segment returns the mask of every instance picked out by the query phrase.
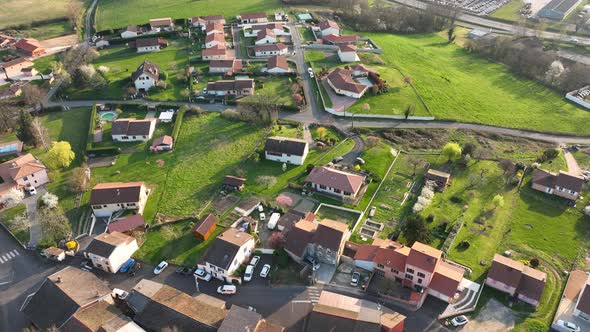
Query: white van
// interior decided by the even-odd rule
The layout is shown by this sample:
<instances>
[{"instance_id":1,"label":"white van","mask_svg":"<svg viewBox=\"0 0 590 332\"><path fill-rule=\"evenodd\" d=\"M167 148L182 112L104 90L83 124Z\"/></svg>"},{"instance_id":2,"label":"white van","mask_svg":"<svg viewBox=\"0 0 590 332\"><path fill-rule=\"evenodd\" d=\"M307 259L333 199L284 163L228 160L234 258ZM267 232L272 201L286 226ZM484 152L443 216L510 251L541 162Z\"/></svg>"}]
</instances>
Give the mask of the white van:
<instances>
[{"instance_id":1,"label":"white van","mask_svg":"<svg viewBox=\"0 0 590 332\"><path fill-rule=\"evenodd\" d=\"M280 217L280 214L278 213L273 213L270 217L270 218L267 224L268 229L272 229L271 230L275 228Z\"/></svg>"}]
</instances>

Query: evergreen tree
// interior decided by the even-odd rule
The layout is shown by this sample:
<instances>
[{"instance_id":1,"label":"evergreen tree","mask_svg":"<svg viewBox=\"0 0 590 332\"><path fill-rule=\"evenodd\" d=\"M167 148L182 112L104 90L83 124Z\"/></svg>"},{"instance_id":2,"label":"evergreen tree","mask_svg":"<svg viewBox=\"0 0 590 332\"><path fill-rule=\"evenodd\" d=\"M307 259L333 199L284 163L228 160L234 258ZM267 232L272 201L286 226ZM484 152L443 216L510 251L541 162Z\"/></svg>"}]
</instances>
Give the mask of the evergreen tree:
<instances>
[{"instance_id":1,"label":"evergreen tree","mask_svg":"<svg viewBox=\"0 0 590 332\"><path fill-rule=\"evenodd\" d=\"M32 144L34 139L32 125L33 119L29 112L21 111L18 123L17 133L16 134L18 139L22 141L27 144Z\"/></svg>"}]
</instances>

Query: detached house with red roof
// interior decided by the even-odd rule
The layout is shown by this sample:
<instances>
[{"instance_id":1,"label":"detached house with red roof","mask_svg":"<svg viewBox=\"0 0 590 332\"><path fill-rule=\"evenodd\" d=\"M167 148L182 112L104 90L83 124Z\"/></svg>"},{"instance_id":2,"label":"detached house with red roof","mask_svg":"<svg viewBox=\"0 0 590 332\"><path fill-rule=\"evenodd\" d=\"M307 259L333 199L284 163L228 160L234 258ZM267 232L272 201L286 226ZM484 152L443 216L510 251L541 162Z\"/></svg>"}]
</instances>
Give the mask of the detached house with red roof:
<instances>
[{"instance_id":1,"label":"detached house with red roof","mask_svg":"<svg viewBox=\"0 0 590 332\"><path fill-rule=\"evenodd\" d=\"M290 71L286 56L273 56L268 59L268 60L266 68L266 72L272 74L278 74L287 73Z\"/></svg>"},{"instance_id":2,"label":"detached house with red roof","mask_svg":"<svg viewBox=\"0 0 590 332\"><path fill-rule=\"evenodd\" d=\"M255 48L255 56L258 57L264 57L278 55L284 55L288 53L288 48L285 44L281 43L277 43L275 44L271 44L255 45L254 50Z\"/></svg>"},{"instance_id":3,"label":"detached house with red roof","mask_svg":"<svg viewBox=\"0 0 590 332\"><path fill-rule=\"evenodd\" d=\"M242 71L243 65L242 60L236 59L227 59L225 60L212 60L209 64L209 73L234 73Z\"/></svg>"},{"instance_id":4,"label":"detached house with red roof","mask_svg":"<svg viewBox=\"0 0 590 332\"><path fill-rule=\"evenodd\" d=\"M340 28L338 24L335 21L331 20L324 20L319 23L320 32L321 31L321 36L334 35L340 35Z\"/></svg>"},{"instance_id":5,"label":"detached house with red roof","mask_svg":"<svg viewBox=\"0 0 590 332\"><path fill-rule=\"evenodd\" d=\"M220 23L210 23L206 25L205 29L206 35L214 34L215 33L219 33L223 34L224 32L224 25Z\"/></svg>"},{"instance_id":6,"label":"detached house with red roof","mask_svg":"<svg viewBox=\"0 0 590 332\"><path fill-rule=\"evenodd\" d=\"M520 300L533 306L538 306L546 283L546 273L540 271L525 265L518 261L496 254L494 257L486 278L485 284L500 291L516 297Z\"/></svg>"},{"instance_id":7,"label":"detached house with red roof","mask_svg":"<svg viewBox=\"0 0 590 332\"><path fill-rule=\"evenodd\" d=\"M0 196L6 194L12 189L22 189L28 187L32 187L37 188L49 182L46 166L29 153L18 157L0 164L0 178L2 179L2 183L0 183Z\"/></svg>"},{"instance_id":8,"label":"detached house with red roof","mask_svg":"<svg viewBox=\"0 0 590 332\"><path fill-rule=\"evenodd\" d=\"M579 197L583 188L585 181L583 177L567 173L561 170L558 174L541 169L536 169L533 174L532 187L533 189L557 196L572 200L577 200Z\"/></svg>"},{"instance_id":9,"label":"detached house with red roof","mask_svg":"<svg viewBox=\"0 0 590 332\"><path fill-rule=\"evenodd\" d=\"M355 62L360 61L360 59L357 54L357 47L354 45L343 44L345 45L339 45L339 48L337 53L341 62Z\"/></svg>"},{"instance_id":10,"label":"detached house with red roof","mask_svg":"<svg viewBox=\"0 0 590 332\"><path fill-rule=\"evenodd\" d=\"M217 23L222 24L224 25L226 22L223 16L219 15L213 15L211 16L203 16L193 17L189 19L190 24L194 27L196 27L205 28L207 24Z\"/></svg>"},{"instance_id":11,"label":"detached house with red roof","mask_svg":"<svg viewBox=\"0 0 590 332\"><path fill-rule=\"evenodd\" d=\"M150 191L145 186L144 182L114 182L110 183L104 183L98 184L91 190L90 205L95 216L100 217L110 217L114 212L125 210L137 210L138 215L142 213Z\"/></svg>"},{"instance_id":12,"label":"detached house with red roof","mask_svg":"<svg viewBox=\"0 0 590 332\"><path fill-rule=\"evenodd\" d=\"M269 29L263 29L257 33L256 39L255 41L255 45L272 44L277 43L277 37L274 31Z\"/></svg>"},{"instance_id":13,"label":"detached house with red roof","mask_svg":"<svg viewBox=\"0 0 590 332\"><path fill-rule=\"evenodd\" d=\"M111 131L113 142L120 142L147 141L151 139L156 127L156 119L141 119L141 120L130 118L120 118L122 119L117 119L113 122Z\"/></svg>"},{"instance_id":14,"label":"detached house with red roof","mask_svg":"<svg viewBox=\"0 0 590 332\"><path fill-rule=\"evenodd\" d=\"M208 49L214 47L219 47L223 46L225 48L226 44L225 41L225 37L223 33L214 33L207 35L205 38L205 47Z\"/></svg>"},{"instance_id":15,"label":"detached house with red roof","mask_svg":"<svg viewBox=\"0 0 590 332\"><path fill-rule=\"evenodd\" d=\"M244 24L249 23L264 23L268 22L268 18L266 14L266 13L261 12L259 13L251 13L241 14L237 16L237 18L240 22Z\"/></svg>"},{"instance_id":16,"label":"detached house with red roof","mask_svg":"<svg viewBox=\"0 0 590 332\"><path fill-rule=\"evenodd\" d=\"M354 79L352 70L349 70L340 68L336 68L327 75L326 80L329 86L333 89L335 93L353 98L358 99L362 97L369 87L367 85L360 83Z\"/></svg>"},{"instance_id":17,"label":"detached house with red roof","mask_svg":"<svg viewBox=\"0 0 590 332\"><path fill-rule=\"evenodd\" d=\"M31 38L23 38L18 41L15 45L16 49L20 52L28 56L37 56L42 54L46 51L44 47L40 44L38 40Z\"/></svg>"},{"instance_id":18,"label":"detached house with red roof","mask_svg":"<svg viewBox=\"0 0 590 332\"><path fill-rule=\"evenodd\" d=\"M201 54L204 61L219 60L228 59L227 52L225 45L217 45L203 50L202 50Z\"/></svg>"},{"instance_id":19,"label":"detached house with red roof","mask_svg":"<svg viewBox=\"0 0 590 332\"><path fill-rule=\"evenodd\" d=\"M149 22L150 27L152 31L162 31L160 30L170 31L173 29L174 25L172 18L157 18L155 19L150 19Z\"/></svg>"},{"instance_id":20,"label":"detached house with red roof","mask_svg":"<svg viewBox=\"0 0 590 332\"><path fill-rule=\"evenodd\" d=\"M366 176L352 173L324 166L320 166L313 169L305 180L305 183L312 189L320 193L324 193L341 199L355 199L360 197L365 182Z\"/></svg>"}]
</instances>

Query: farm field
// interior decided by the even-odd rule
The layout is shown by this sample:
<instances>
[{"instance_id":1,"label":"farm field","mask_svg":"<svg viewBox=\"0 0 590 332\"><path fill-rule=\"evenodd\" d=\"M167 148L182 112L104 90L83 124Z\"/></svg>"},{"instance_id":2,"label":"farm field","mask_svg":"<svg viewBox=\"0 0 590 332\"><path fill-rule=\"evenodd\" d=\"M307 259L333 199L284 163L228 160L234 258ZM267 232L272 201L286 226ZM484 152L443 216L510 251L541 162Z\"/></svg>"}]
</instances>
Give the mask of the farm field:
<instances>
[{"instance_id":1,"label":"farm field","mask_svg":"<svg viewBox=\"0 0 590 332\"><path fill-rule=\"evenodd\" d=\"M278 0L256 0L248 1L222 0L202 0L198 1L186 0L169 0L165 2L157 0L129 0L125 1L113 0L105 0L99 2L96 14L96 23L98 31L121 28L131 24L143 24L148 23L149 19L161 17L171 17L175 19L206 15L224 15L227 19L240 13L249 12L269 12L282 6Z\"/></svg>"},{"instance_id":2,"label":"farm field","mask_svg":"<svg viewBox=\"0 0 590 332\"><path fill-rule=\"evenodd\" d=\"M512 0L494 12L489 16L496 18L512 21L518 21L520 18L519 10L524 6L523 0Z\"/></svg>"},{"instance_id":3,"label":"farm field","mask_svg":"<svg viewBox=\"0 0 590 332\"><path fill-rule=\"evenodd\" d=\"M371 33L363 33L363 36L371 38L386 51L382 56L388 66L398 67L405 76L410 76L416 88L436 118L486 124L507 127L552 132L586 134L590 133L590 129L582 124L590 120L590 113L566 102L563 96L533 81L516 76L502 66L472 55L455 45L449 44L442 38L434 34L398 35Z\"/></svg>"},{"instance_id":4,"label":"farm field","mask_svg":"<svg viewBox=\"0 0 590 332\"><path fill-rule=\"evenodd\" d=\"M71 25L68 20L64 20L58 22L50 23L22 30L18 30L18 34L24 36L41 40L49 39L58 37L63 36L69 34L75 33L72 29Z\"/></svg>"},{"instance_id":5,"label":"farm field","mask_svg":"<svg viewBox=\"0 0 590 332\"><path fill-rule=\"evenodd\" d=\"M66 16L66 5L69 0L1 0L0 5L1 9L0 14L0 29L36 22L62 18Z\"/></svg>"}]
</instances>

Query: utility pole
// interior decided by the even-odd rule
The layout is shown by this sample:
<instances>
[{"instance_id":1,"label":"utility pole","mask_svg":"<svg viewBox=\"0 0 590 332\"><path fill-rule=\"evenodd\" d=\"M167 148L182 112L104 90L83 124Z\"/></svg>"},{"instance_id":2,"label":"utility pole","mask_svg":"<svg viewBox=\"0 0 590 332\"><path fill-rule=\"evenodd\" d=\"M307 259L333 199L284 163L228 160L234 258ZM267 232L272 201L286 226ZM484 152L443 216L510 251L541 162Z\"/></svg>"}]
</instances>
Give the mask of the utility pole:
<instances>
[{"instance_id":1,"label":"utility pole","mask_svg":"<svg viewBox=\"0 0 590 332\"><path fill-rule=\"evenodd\" d=\"M198 292L200 293L198 278L196 276L194 277L195 279L195 283L197 291Z\"/></svg>"}]
</instances>

